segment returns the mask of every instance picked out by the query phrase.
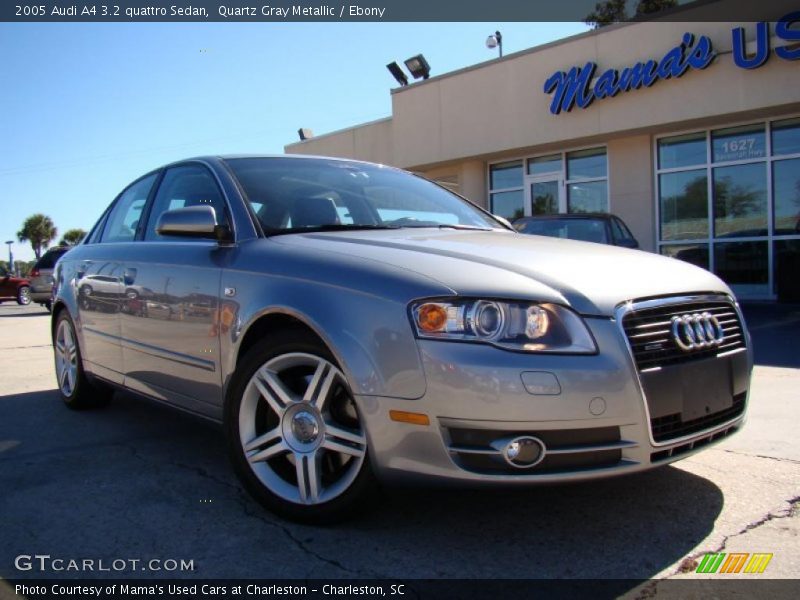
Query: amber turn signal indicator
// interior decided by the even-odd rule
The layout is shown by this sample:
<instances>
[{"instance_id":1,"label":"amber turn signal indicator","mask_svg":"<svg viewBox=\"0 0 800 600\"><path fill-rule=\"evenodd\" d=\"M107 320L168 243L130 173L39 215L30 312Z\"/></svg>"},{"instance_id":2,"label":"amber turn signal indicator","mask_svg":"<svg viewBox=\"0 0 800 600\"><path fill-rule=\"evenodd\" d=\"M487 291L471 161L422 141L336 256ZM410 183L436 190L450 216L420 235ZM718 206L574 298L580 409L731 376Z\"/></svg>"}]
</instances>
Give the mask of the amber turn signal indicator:
<instances>
[{"instance_id":1,"label":"amber turn signal indicator","mask_svg":"<svg viewBox=\"0 0 800 600\"><path fill-rule=\"evenodd\" d=\"M401 422L426 426L430 424L430 420L428 416L424 414L394 410L390 410L389 412L391 420Z\"/></svg>"},{"instance_id":2,"label":"amber turn signal indicator","mask_svg":"<svg viewBox=\"0 0 800 600\"><path fill-rule=\"evenodd\" d=\"M447 311L442 305L431 303L421 305L417 311L417 322L420 330L429 333L444 331L447 321Z\"/></svg>"}]
</instances>

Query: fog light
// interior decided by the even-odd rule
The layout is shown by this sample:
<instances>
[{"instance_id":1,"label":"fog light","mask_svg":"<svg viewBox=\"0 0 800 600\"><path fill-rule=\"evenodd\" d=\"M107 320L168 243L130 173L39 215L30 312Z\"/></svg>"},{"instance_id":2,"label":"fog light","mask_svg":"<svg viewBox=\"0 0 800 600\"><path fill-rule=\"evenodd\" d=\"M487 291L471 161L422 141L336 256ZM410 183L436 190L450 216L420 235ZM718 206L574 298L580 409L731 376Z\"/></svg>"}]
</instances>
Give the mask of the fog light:
<instances>
[{"instance_id":1,"label":"fog light","mask_svg":"<svg viewBox=\"0 0 800 600\"><path fill-rule=\"evenodd\" d=\"M503 451L503 455L507 463L517 468L530 468L537 465L544 459L546 450L543 442L537 438L530 436L522 436L513 439L506 443Z\"/></svg>"}]
</instances>

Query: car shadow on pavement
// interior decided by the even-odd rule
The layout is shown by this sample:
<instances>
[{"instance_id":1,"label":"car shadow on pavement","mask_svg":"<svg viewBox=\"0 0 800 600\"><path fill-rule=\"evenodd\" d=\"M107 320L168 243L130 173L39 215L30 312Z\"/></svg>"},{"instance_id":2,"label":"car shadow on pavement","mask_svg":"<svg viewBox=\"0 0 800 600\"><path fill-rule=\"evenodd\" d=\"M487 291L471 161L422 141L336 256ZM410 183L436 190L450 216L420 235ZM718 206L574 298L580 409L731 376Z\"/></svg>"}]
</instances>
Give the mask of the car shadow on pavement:
<instances>
[{"instance_id":1,"label":"car shadow on pavement","mask_svg":"<svg viewBox=\"0 0 800 600\"><path fill-rule=\"evenodd\" d=\"M13 567L15 556L37 552L64 557L189 559L195 562L192 573L147 572L86 575L97 577L215 577L576 578L646 579L687 556L711 532L725 500L713 482L670 466L645 474L589 483L518 489L465 490L387 489L372 510L336 527L318 528L285 522L263 509L242 491L228 464L220 426L118 393L106 409L73 412L62 406L56 390L0 396L0 514L4 515L3 543L0 547L0 577L58 577L65 573L18 572Z\"/></svg>"},{"instance_id":2,"label":"car shadow on pavement","mask_svg":"<svg viewBox=\"0 0 800 600\"><path fill-rule=\"evenodd\" d=\"M742 305L746 323L753 342L755 365L795 368L800 368L800 354L797 350L797 340L800 340L800 304L760 303L753 302Z\"/></svg>"}]
</instances>

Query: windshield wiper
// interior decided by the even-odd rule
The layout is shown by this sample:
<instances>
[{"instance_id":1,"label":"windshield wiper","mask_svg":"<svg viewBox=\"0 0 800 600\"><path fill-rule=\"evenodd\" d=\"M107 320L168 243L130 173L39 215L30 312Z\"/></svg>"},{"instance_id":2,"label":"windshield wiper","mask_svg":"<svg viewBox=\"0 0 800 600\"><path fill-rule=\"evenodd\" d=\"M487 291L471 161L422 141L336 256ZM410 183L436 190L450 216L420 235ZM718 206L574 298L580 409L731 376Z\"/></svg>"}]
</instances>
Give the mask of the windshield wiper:
<instances>
[{"instance_id":1,"label":"windshield wiper","mask_svg":"<svg viewBox=\"0 0 800 600\"><path fill-rule=\"evenodd\" d=\"M318 226L285 228L277 229L269 229L265 230L265 235L269 237L271 236L280 235L302 233L311 233L341 231L372 230L400 229L396 226L369 224L328 224Z\"/></svg>"},{"instance_id":2,"label":"windshield wiper","mask_svg":"<svg viewBox=\"0 0 800 600\"><path fill-rule=\"evenodd\" d=\"M459 224L439 224L438 227L440 229L449 229L464 230L487 231L491 231L495 228L488 227L484 227L471 225Z\"/></svg>"}]
</instances>

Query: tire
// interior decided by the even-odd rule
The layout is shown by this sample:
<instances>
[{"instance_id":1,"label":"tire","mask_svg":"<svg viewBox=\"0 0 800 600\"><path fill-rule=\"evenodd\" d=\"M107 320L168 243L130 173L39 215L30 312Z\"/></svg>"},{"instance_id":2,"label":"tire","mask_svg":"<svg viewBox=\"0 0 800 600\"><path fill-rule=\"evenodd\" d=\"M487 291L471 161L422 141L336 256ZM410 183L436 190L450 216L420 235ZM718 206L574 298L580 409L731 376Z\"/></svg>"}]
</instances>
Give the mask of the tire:
<instances>
[{"instance_id":1,"label":"tire","mask_svg":"<svg viewBox=\"0 0 800 600\"><path fill-rule=\"evenodd\" d=\"M17 291L17 303L20 305L29 305L31 302L30 287L25 285L19 287Z\"/></svg>"},{"instance_id":2,"label":"tire","mask_svg":"<svg viewBox=\"0 0 800 600\"><path fill-rule=\"evenodd\" d=\"M62 400L69 408L78 410L103 406L107 404L113 394L113 390L103 385L95 385L87 378L82 365L82 359L74 324L66 310L62 310L57 319L53 341L57 384Z\"/></svg>"},{"instance_id":3,"label":"tire","mask_svg":"<svg viewBox=\"0 0 800 600\"><path fill-rule=\"evenodd\" d=\"M235 472L251 495L275 514L293 521L317 524L330 524L343 520L368 503L378 489L369 461L367 436L350 389L333 356L316 337L303 330L291 330L269 336L254 346L241 361L231 381L225 407L225 425L230 455Z\"/></svg>"}]
</instances>

